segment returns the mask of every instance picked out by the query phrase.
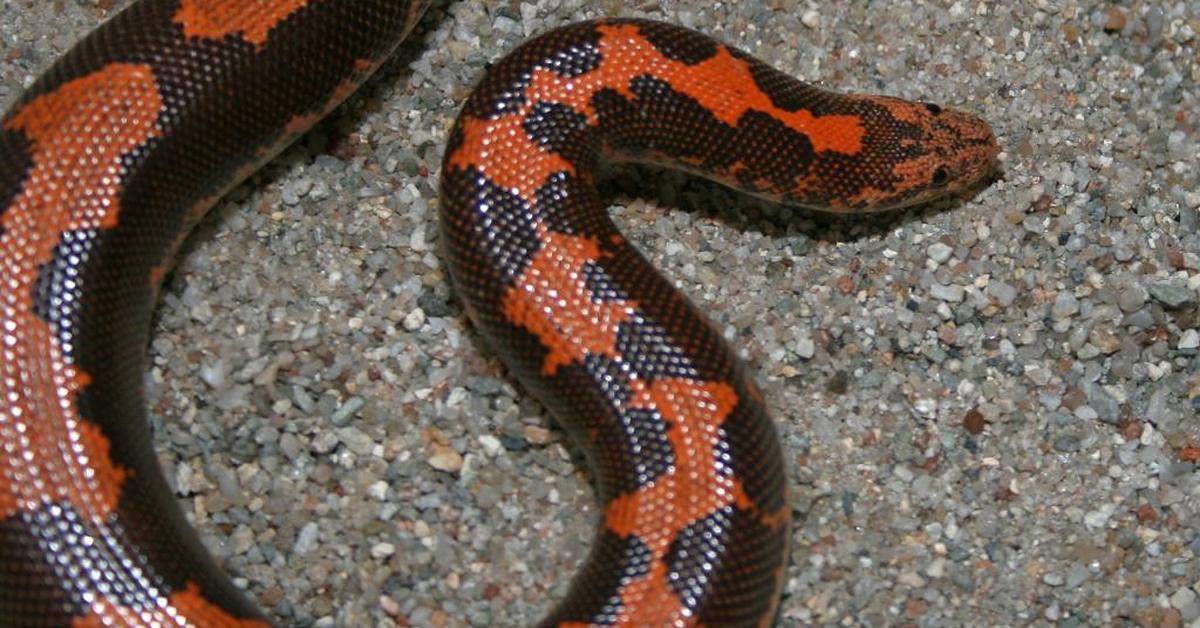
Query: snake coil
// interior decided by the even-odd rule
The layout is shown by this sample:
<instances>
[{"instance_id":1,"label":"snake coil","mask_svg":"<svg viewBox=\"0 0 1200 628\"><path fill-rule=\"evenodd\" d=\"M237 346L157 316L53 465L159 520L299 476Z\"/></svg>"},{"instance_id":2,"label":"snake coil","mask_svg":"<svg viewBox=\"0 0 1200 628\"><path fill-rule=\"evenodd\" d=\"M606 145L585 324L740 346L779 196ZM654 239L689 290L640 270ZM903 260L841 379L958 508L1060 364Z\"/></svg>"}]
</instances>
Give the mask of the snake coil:
<instances>
[{"instance_id":1,"label":"snake coil","mask_svg":"<svg viewBox=\"0 0 1200 628\"><path fill-rule=\"evenodd\" d=\"M780 202L842 212L862 212L899 207L958 192L987 174L999 149L988 124L966 113L880 96L844 96L803 84L722 43L684 28L644 20L606 19L559 28L522 45L490 69L466 103L449 137L441 173L440 212L446 259L465 310L511 370L554 414L588 455L605 517L588 559L546 624L562 626L673 625L754 626L771 622L784 578L790 521L782 450L758 389L717 331L629 245L608 218L594 185L601 160L631 160L677 167ZM181 239L216 200L354 90L411 30L426 3L389 0L140 0L78 43L15 103L0 125L0 524L0 621L19 626L179 625L260 627L268 622L229 582L191 531L154 461L142 393L147 332L158 288Z\"/></svg>"}]
</instances>

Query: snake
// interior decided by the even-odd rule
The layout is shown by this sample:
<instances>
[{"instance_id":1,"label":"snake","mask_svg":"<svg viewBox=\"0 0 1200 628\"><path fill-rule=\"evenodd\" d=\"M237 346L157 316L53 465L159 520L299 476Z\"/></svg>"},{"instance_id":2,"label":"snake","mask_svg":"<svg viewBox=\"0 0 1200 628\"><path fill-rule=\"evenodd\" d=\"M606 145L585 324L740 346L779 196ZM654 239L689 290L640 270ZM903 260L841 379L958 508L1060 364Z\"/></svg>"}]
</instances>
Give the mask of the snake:
<instances>
[{"instance_id":1,"label":"snake","mask_svg":"<svg viewBox=\"0 0 1200 628\"><path fill-rule=\"evenodd\" d=\"M524 42L485 71L447 134L437 200L443 259L463 310L512 375L548 409L586 456L603 514L590 552L542 626L765 626L774 621L785 579L792 514L783 447L750 372L712 324L615 228L596 185L601 165L625 161L677 169L780 203L838 213L880 212L962 194L994 171L1000 148L990 125L971 113L887 96L840 94L793 78L722 42L680 26L640 19L606 18L559 27ZM268 626L272 621L238 589L198 540L157 464L143 395L147 344L156 297L183 238L213 204L356 90L416 25L429 2L386 0L137 0L77 43L12 104L0 123L0 520L0 624L19 626Z\"/></svg>"}]
</instances>

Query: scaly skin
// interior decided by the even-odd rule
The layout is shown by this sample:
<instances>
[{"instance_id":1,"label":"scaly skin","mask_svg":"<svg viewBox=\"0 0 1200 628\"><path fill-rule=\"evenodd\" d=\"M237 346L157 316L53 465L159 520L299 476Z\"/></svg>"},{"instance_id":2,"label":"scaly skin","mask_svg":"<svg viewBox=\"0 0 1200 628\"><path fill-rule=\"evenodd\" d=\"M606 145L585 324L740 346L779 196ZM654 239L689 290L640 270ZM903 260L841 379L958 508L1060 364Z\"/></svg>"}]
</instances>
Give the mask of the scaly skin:
<instances>
[{"instance_id":1,"label":"scaly skin","mask_svg":"<svg viewBox=\"0 0 1200 628\"><path fill-rule=\"evenodd\" d=\"M678 167L772 199L831 211L862 212L900 207L959 192L989 173L999 148L987 124L968 114L877 96L841 96L800 83L706 36L664 23L605 20L568 26L531 40L491 68L465 105L446 150L440 204L446 258L468 313L517 376L549 407L588 454L606 516L590 556L547 625L765 625L772 620L784 577L790 517L781 447L758 390L718 333L617 233L593 188L598 161L626 159ZM158 286L182 237L214 202L351 92L411 30L425 3L358 0L141 0L77 45L17 102L0 124L0 456L0 618L25 626L176 625L265 626L268 620L242 597L199 545L163 480L149 444L142 390L146 336Z\"/></svg>"}]
</instances>

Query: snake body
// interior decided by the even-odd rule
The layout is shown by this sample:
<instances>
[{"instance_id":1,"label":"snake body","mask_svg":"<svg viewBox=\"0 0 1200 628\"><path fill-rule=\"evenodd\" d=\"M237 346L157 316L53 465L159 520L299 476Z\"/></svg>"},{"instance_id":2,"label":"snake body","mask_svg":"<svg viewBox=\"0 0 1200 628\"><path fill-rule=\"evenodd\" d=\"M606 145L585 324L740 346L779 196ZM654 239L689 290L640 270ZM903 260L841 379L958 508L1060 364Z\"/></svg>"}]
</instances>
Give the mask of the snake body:
<instances>
[{"instance_id":1,"label":"snake body","mask_svg":"<svg viewBox=\"0 0 1200 628\"><path fill-rule=\"evenodd\" d=\"M547 626L677 625L752 626L771 622L784 579L790 520L782 449L755 384L717 331L616 231L595 189L596 167L602 160L631 160L680 168L777 201L833 211L859 212L902 207L960 191L987 174L999 149L988 125L970 114L886 97L838 95L797 81L736 50L692 30L645 20L605 19L562 27L526 42L490 69L465 104L446 146L439 204L445 258L467 314L514 374L548 407L588 455L605 517L590 554ZM0 528L0 623L24 626L178 625L259 627L269 623L212 561L187 524L152 455L142 392L147 332L159 285L182 238L213 203L354 90L413 28L426 3L378 0L141 0L105 23L66 54L13 105L0 126Z\"/></svg>"}]
</instances>

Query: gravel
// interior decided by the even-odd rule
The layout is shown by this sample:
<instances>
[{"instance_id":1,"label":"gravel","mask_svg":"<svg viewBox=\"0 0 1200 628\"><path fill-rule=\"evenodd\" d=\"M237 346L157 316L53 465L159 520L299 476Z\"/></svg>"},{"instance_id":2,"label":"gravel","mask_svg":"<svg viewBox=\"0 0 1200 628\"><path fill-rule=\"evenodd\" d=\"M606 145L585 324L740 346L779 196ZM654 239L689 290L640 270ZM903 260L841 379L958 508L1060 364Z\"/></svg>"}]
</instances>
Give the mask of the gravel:
<instances>
[{"instance_id":1,"label":"gravel","mask_svg":"<svg viewBox=\"0 0 1200 628\"><path fill-rule=\"evenodd\" d=\"M532 33L587 16L638 15L676 21L735 43L795 75L848 91L878 91L968 108L988 118L1002 139L1005 175L971 199L884 216L842 219L771 206L679 174L620 168L608 185L617 221L656 264L709 313L750 362L783 433L797 517L780 625L1179 625L1200 619L1200 331L1200 4L1183 2L859 3L540 0L536 3L444 3L362 94L228 197L192 238L162 297L146 380L164 468L209 547L254 599L284 624L328 626L481 626L530 624L562 593L599 520L585 469L543 409L511 380L464 319L438 254L436 177L447 129L472 82L486 64ZM0 102L8 103L65 48L125 1L5 3L0 7Z\"/></svg>"}]
</instances>

